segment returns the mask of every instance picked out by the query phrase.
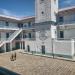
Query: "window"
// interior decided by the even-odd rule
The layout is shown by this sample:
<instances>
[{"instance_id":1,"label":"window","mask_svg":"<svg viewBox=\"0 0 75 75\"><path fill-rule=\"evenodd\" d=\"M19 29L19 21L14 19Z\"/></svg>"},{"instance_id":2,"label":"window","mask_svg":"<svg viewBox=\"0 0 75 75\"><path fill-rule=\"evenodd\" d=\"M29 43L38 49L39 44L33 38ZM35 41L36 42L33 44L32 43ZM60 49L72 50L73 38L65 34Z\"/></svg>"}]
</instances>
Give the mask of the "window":
<instances>
[{"instance_id":1,"label":"window","mask_svg":"<svg viewBox=\"0 0 75 75\"><path fill-rule=\"evenodd\" d=\"M24 33L23 38L27 38L27 35L25 34Z\"/></svg>"},{"instance_id":2,"label":"window","mask_svg":"<svg viewBox=\"0 0 75 75\"><path fill-rule=\"evenodd\" d=\"M45 54L45 46L43 45L41 46L42 50L42 54Z\"/></svg>"},{"instance_id":3,"label":"window","mask_svg":"<svg viewBox=\"0 0 75 75\"><path fill-rule=\"evenodd\" d=\"M62 31L60 31L60 38L64 38L64 32Z\"/></svg>"},{"instance_id":4,"label":"window","mask_svg":"<svg viewBox=\"0 0 75 75\"><path fill-rule=\"evenodd\" d=\"M10 23L6 22L6 26L9 26L9 24Z\"/></svg>"},{"instance_id":5,"label":"window","mask_svg":"<svg viewBox=\"0 0 75 75\"><path fill-rule=\"evenodd\" d=\"M41 11L42 15L44 14L43 10L42 13Z\"/></svg>"},{"instance_id":6,"label":"window","mask_svg":"<svg viewBox=\"0 0 75 75\"><path fill-rule=\"evenodd\" d=\"M28 22L28 27L31 27L31 22Z\"/></svg>"},{"instance_id":7,"label":"window","mask_svg":"<svg viewBox=\"0 0 75 75\"><path fill-rule=\"evenodd\" d=\"M64 21L63 17L59 17L59 22L63 22Z\"/></svg>"},{"instance_id":8,"label":"window","mask_svg":"<svg viewBox=\"0 0 75 75\"><path fill-rule=\"evenodd\" d=\"M19 28L23 28L23 24L19 23L18 26Z\"/></svg>"},{"instance_id":9,"label":"window","mask_svg":"<svg viewBox=\"0 0 75 75\"><path fill-rule=\"evenodd\" d=\"M31 33L29 33L29 38L31 38Z\"/></svg>"},{"instance_id":10,"label":"window","mask_svg":"<svg viewBox=\"0 0 75 75\"><path fill-rule=\"evenodd\" d=\"M6 33L6 38L9 38L9 33Z\"/></svg>"},{"instance_id":11,"label":"window","mask_svg":"<svg viewBox=\"0 0 75 75\"><path fill-rule=\"evenodd\" d=\"M28 52L30 52L30 46L28 44L27 47Z\"/></svg>"}]
</instances>

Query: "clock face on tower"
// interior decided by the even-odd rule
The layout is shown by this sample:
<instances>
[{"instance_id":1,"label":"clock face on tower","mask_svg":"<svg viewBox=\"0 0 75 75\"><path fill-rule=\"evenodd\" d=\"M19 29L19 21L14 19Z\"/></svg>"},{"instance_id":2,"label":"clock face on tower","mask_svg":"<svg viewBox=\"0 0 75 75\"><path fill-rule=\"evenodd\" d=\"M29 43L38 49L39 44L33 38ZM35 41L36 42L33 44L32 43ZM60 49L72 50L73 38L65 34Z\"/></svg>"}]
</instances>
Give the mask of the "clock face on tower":
<instances>
[{"instance_id":1,"label":"clock face on tower","mask_svg":"<svg viewBox=\"0 0 75 75\"><path fill-rule=\"evenodd\" d=\"M39 38L41 41L45 41L48 37L46 34L46 31L45 30L41 30L39 33Z\"/></svg>"}]
</instances>

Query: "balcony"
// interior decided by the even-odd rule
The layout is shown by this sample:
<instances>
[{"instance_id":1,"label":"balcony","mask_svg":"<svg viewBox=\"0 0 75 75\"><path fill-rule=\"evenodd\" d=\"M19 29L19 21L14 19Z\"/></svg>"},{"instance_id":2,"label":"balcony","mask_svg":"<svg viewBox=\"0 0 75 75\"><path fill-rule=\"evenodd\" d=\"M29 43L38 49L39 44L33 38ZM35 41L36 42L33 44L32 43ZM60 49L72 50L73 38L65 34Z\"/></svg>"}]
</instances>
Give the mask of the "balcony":
<instances>
[{"instance_id":1,"label":"balcony","mask_svg":"<svg viewBox=\"0 0 75 75\"><path fill-rule=\"evenodd\" d=\"M2 25L4 26L0 25L0 29L9 30L19 30L19 27L15 26L6 26Z\"/></svg>"},{"instance_id":2,"label":"balcony","mask_svg":"<svg viewBox=\"0 0 75 75\"><path fill-rule=\"evenodd\" d=\"M58 22L58 25L74 25L75 24L75 20L72 20L70 21Z\"/></svg>"},{"instance_id":3,"label":"balcony","mask_svg":"<svg viewBox=\"0 0 75 75\"><path fill-rule=\"evenodd\" d=\"M9 26L0 25L0 29L9 30L17 30L21 29L26 30L31 30L35 28L31 26L29 27L30 26L24 27L12 26L11 25Z\"/></svg>"}]
</instances>

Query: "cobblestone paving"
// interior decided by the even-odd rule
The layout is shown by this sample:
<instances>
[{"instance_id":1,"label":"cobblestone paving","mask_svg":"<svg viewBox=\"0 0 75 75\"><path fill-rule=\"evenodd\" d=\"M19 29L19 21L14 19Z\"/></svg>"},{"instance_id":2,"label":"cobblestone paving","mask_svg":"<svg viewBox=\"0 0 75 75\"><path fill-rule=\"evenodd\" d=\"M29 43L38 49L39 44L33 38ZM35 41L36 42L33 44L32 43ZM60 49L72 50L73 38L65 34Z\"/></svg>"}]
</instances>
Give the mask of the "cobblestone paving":
<instances>
[{"instance_id":1,"label":"cobblestone paving","mask_svg":"<svg viewBox=\"0 0 75 75\"><path fill-rule=\"evenodd\" d=\"M8 53L0 54L0 66L8 69L20 74L21 75L75 75L75 62L66 61L62 60L55 59L43 57L30 55L24 54L20 54L22 53L17 52L17 60L15 61L10 61L10 59L11 53Z\"/></svg>"}]
</instances>

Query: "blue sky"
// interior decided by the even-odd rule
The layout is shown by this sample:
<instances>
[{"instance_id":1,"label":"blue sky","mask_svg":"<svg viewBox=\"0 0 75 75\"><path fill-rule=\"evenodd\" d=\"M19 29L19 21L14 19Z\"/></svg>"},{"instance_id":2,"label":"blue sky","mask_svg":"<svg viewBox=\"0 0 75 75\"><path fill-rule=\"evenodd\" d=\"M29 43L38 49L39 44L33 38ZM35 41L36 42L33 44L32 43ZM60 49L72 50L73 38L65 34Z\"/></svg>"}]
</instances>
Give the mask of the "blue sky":
<instances>
[{"instance_id":1,"label":"blue sky","mask_svg":"<svg viewBox=\"0 0 75 75\"><path fill-rule=\"evenodd\" d=\"M20 16L18 17L27 16L33 16L34 15L34 11L35 7L34 9L35 1L36 0L0 0L0 14L2 14L12 16ZM71 6L75 5L75 0L59 0L59 7L64 8L64 7Z\"/></svg>"}]
</instances>

